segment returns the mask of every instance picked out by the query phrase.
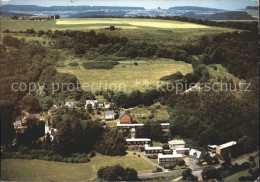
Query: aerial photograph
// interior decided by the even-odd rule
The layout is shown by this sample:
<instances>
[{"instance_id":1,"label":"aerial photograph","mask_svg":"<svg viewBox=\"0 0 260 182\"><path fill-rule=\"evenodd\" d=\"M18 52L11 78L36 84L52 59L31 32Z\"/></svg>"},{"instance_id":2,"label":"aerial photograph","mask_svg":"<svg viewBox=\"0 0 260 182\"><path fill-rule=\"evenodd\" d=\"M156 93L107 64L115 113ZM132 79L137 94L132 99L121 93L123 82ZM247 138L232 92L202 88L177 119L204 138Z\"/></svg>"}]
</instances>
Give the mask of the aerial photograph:
<instances>
[{"instance_id":1,"label":"aerial photograph","mask_svg":"<svg viewBox=\"0 0 260 182\"><path fill-rule=\"evenodd\" d=\"M260 182L259 160L259 0L29 0L0 0L0 102L1 134L1 165L0 181L139 181L228 181L249 181Z\"/></svg>"}]
</instances>

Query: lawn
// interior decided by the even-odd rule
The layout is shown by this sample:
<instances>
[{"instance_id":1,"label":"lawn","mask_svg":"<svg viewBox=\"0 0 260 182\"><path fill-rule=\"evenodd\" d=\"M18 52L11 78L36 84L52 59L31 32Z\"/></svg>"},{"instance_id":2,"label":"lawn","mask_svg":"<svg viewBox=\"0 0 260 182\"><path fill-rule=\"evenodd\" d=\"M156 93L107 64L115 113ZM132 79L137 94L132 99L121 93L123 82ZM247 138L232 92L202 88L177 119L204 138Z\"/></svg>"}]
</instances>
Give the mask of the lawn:
<instances>
[{"instance_id":1,"label":"lawn","mask_svg":"<svg viewBox=\"0 0 260 182\"><path fill-rule=\"evenodd\" d=\"M115 157L105 156L98 154L97 156L91 159L91 162L83 164L76 164L57 162L53 162L38 160L11 159L5 159L1 160L1 168L2 180L15 181L87 181L96 179L96 174L98 169L103 166L119 164L124 167L129 167L133 168L137 170L139 174L146 173L151 173L154 168L151 164L141 157L136 156L138 155L129 154L125 156L117 156Z\"/></svg>"},{"instance_id":2,"label":"lawn","mask_svg":"<svg viewBox=\"0 0 260 182\"><path fill-rule=\"evenodd\" d=\"M100 88L99 85L101 85L103 89L113 89L111 90L130 92L137 89L144 91L147 89L156 88L157 84L161 77L180 71L184 75L188 73L192 72L192 65L181 61L177 61L166 59L159 59L157 60L141 60L135 61L136 60L126 61L120 61L120 64L115 66L113 69L86 69L81 66L82 62L78 60L67 60L62 63L66 66L62 67L58 67L57 70L62 73L69 73L75 75L81 83L83 89L88 90L96 90ZM71 62L78 62L80 66L76 67L67 66ZM134 62L138 62L138 65L134 65Z\"/></svg>"}]
</instances>

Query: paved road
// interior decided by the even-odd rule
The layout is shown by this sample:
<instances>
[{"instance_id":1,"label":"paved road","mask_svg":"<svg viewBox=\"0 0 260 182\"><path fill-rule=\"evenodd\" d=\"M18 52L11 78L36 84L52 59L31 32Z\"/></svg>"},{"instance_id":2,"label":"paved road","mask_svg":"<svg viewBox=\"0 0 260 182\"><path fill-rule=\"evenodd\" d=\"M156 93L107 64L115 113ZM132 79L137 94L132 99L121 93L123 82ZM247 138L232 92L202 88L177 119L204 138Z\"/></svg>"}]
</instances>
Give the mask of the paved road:
<instances>
[{"instance_id":1,"label":"paved road","mask_svg":"<svg viewBox=\"0 0 260 182\"><path fill-rule=\"evenodd\" d=\"M186 169L180 169L182 170L178 170L168 171L164 170L163 172L153 173L139 174L138 177L141 178L157 177L171 175L180 173L180 175L182 171ZM253 156L259 153L259 151L255 151L255 152L243 155L237 158L231 160L232 164L239 163L237 164L242 164L244 162L248 161L249 156ZM199 166L195 168L193 168L193 175L196 175L199 179L203 178L201 176L202 169L208 166L201 167ZM138 154L147 159L151 162L156 166L151 160L144 155L140 153L138 153ZM214 165L212 166L216 168L222 167L221 166L221 162L220 164ZM194 166L195 165L191 166L194 167ZM133 153L135 152L130 152Z\"/></svg>"}]
</instances>

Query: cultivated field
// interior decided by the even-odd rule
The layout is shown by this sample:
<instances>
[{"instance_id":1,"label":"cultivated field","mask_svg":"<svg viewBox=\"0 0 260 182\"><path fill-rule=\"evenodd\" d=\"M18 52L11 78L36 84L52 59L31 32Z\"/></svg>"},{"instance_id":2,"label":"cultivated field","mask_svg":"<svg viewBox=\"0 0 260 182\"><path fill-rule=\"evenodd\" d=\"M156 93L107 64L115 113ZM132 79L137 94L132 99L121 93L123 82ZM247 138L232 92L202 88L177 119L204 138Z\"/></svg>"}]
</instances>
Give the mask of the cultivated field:
<instances>
[{"instance_id":1,"label":"cultivated field","mask_svg":"<svg viewBox=\"0 0 260 182\"><path fill-rule=\"evenodd\" d=\"M160 20L150 19L142 19L120 18L86 18L82 19L76 18L78 19L65 19L57 20L56 24L56 28L64 28L68 27L72 25L75 27L84 28L88 29L90 27L97 27L103 28L101 27L106 27L109 25L114 25L119 27L120 28L130 28L143 29L148 28L153 29L151 28L168 29L209 29L212 27L207 26L190 23L177 21Z\"/></svg>"},{"instance_id":2,"label":"cultivated field","mask_svg":"<svg viewBox=\"0 0 260 182\"><path fill-rule=\"evenodd\" d=\"M87 90L89 88L87 84L91 85L91 84L99 82L103 83L102 88L105 89L111 87L111 89L114 89L116 84L117 91L121 87L121 91L129 92L133 90L139 89L140 91L144 91L147 89L156 88L157 82L162 77L180 71L184 75L188 73L192 72L192 65L181 61L177 61L166 59L160 59L158 60L141 60L137 61L133 60L129 61L120 61L120 64L115 66L113 69L105 70L107 69L86 69L82 67L80 61L78 67L68 66L69 62L73 62L75 61L65 61L65 67L58 67L57 70L62 73L69 73L75 75L81 83L83 88ZM99 88L95 85L93 85L94 90L95 89ZM138 65L134 65L134 61L138 63ZM86 86L83 86L84 82Z\"/></svg>"},{"instance_id":3,"label":"cultivated field","mask_svg":"<svg viewBox=\"0 0 260 182\"><path fill-rule=\"evenodd\" d=\"M1 160L1 168L2 180L15 181L87 181L94 180L98 169L103 166L111 166L117 164L119 164L124 167L129 167L133 168L137 170L139 174L144 173L150 173L154 170L154 166L149 163L144 159L136 155L130 154L123 156L119 156L115 157L105 156L99 154L95 157L91 158L91 162L83 164L77 164L57 162L53 162L38 160L11 159L5 159Z\"/></svg>"},{"instance_id":4,"label":"cultivated field","mask_svg":"<svg viewBox=\"0 0 260 182\"><path fill-rule=\"evenodd\" d=\"M13 20L9 18L1 18L1 32L7 29L19 32L20 30L24 31L27 29L33 28L35 31L42 30L46 31L49 30L55 31L53 30L74 30L87 31L94 30L98 33L102 33L109 34L113 36L126 36L128 39L138 41L147 41L161 43L166 44L181 44L185 41L191 41L199 39L202 35L209 34L211 35L224 32L230 31L234 31L234 29L215 27L201 25L185 22L154 19L122 18L86 18L66 19L43 21L19 20ZM113 25L120 30L111 31L109 30L104 30L104 28L108 28L111 25Z\"/></svg>"}]
</instances>

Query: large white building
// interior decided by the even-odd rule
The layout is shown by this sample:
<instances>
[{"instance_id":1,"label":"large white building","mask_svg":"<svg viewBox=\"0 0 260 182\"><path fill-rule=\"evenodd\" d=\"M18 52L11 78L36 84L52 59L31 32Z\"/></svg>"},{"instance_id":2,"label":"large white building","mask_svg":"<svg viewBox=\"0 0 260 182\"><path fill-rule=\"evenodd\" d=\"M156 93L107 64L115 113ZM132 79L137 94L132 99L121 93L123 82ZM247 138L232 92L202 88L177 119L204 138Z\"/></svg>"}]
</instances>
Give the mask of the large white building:
<instances>
[{"instance_id":1,"label":"large white building","mask_svg":"<svg viewBox=\"0 0 260 182\"><path fill-rule=\"evenodd\" d=\"M180 139L176 139L174 140L168 141L169 147L169 148L174 150L178 148L185 148L185 141Z\"/></svg>"}]
</instances>

